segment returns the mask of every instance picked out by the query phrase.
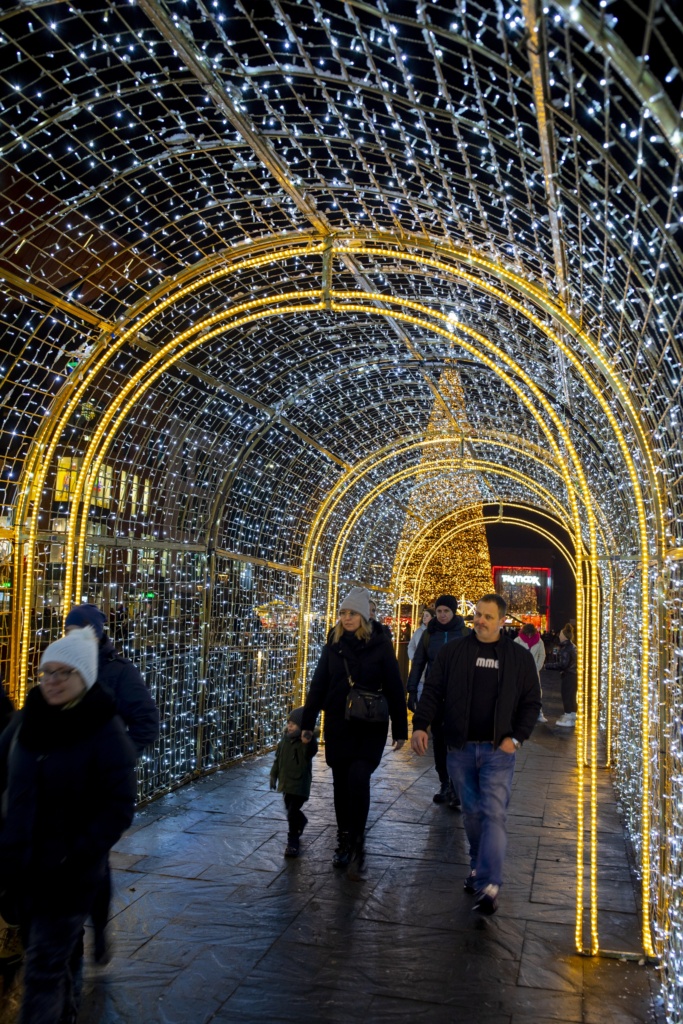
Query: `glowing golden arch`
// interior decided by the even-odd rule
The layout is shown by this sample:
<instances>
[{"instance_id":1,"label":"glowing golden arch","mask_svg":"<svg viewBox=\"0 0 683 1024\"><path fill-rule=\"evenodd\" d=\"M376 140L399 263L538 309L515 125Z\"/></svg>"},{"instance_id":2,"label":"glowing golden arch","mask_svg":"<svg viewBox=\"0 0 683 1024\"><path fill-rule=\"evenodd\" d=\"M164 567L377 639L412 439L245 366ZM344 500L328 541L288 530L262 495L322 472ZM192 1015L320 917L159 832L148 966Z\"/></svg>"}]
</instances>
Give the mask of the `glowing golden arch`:
<instances>
[{"instance_id":1,"label":"glowing golden arch","mask_svg":"<svg viewBox=\"0 0 683 1024\"><path fill-rule=\"evenodd\" d=\"M551 543L565 557L575 579L577 578L577 570L576 561L564 544L558 540L547 530L538 524L532 524L527 520L505 515L501 518L490 514L483 514L480 521L484 523L504 522L509 525L517 525L522 526L543 537ZM440 537L434 546L425 556L421 562L415 577L416 585L416 593L420 592L422 579L431 559L456 536L471 526L471 521L456 524ZM514 507L521 507L514 504L510 503Z\"/></svg>"},{"instance_id":2,"label":"glowing golden arch","mask_svg":"<svg viewBox=\"0 0 683 1024\"><path fill-rule=\"evenodd\" d=\"M552 534L539 524L529 520L513 519L503 511L502 515L486 514L482 512L482 521L486 523L503 522L507 524L524 526L550 541L553 546L560 550L570 566L575 577L577 573L576 560L567 547ZM446 533L440 535L426 557L420 564L420 568L414 578L417 582L423 566L427 567L434 553L443 546L441 537L450 537L454 528L457 532L471 526L472 520L454 523L452 527L447 525L450 520L457 520L460 515L481 507L481 502L471 502L431 521L430 525L437 523L447 529ZM420 541L419 533L406 547L395 574L395 589L398 597L407 584L406 569L414 550ZM562 522L548 513L534 507L533 512L566 530ZM505 509L530 509L528 505L502 499ZM413 603L414 609L425 602L415 596ZM417 618L414 610L413 615L413 628L417 623Z\"/></svg>"},{"instance_id":3,"label":"glowing golden arch","mask_svg":"<svg viewBox=\"0 0 683 1024\"><path fill-rule=\"evenodd\" d=\"M326 622L331 625L336 616L341 565L344 549L349 536L359 520L377 498L402 480L430 476L437 468L441 470L452 467L470 472L493 472L513 480L537 495L558 513L558 521L565 511L550 491L518 470L485 460L472 459L460 460L453 456L446 458L436 456L433 460L404 467L392 473L365 494L354 507L339 531L330 559L328 595L326 614ZM368 472L385 462L392 460L394 454L390 452L368 466ZM443 437L434 440L444 445ZM414 448L422 448L423 444L415 444ZM304 610L302 601L302 611L311 611L307 606ZM434 447L441 447L435 442Z\"/></svg>"},{"instance_id":4,"label":"glowing golden arch","mask_svg":"<svg viewBox=\"0 0 683 1024\"><path fill-rule=\"evenodd\" d=\"M523 444L516 444L514 439L498 440L497 436L490 436L486 431L468 435L468 443L475 447L485 447L489 446L500 447L511 450L536 463L543 469L557 476L561 476L553 462L549 460L547 451L525 440ZM607 551L616 551L616 547L609 523L598 520L598 529L602 538L603 547ZM394 573L397 580L401 578L403 571L402 567L413 546L412 541L399 563L399 569ZM490 471L492 475L506 475L504 470L497 468ZM512 507L525 507L503 499L505 505ZM557 507L566 519L568 513L559 503ZM564 523L558 518L556 522L566 530ZM536 509L538 513L549 518L546 512ZM583 558L588 557L588 552L584 548ZM606 532L609 531L611 540L607 541ZM528 480L528 486L533 490L533 484ZM545 494L551 496L554 503L554 498L548 490ZM481 503L488 504L487 500ZM418 483L416 490L420 487Z\"/></svg>"},{"instance_id":5,"label":"glowing golden arch","mask_svg":"<svg viewBox=\"0 0 683 1024\"><path fill-rule=\"evenodd\" d=\"M538 305L584 346L609 380L636 431L647 464L653 498L661 511L652 455L624 385L587 336L545 293L517 275L469 250L445 249L420 239L405 244L415 248L439 253L439 260L397 248L396 238L374 235L374 239L393 246L388 249L353 240L334 246L335 254L365 253L385 257L395 257L425 264L462 278L478 288L489 292L530 320L561 349L599 402L617 439L628 468L638 513L642 553L647 555L647 531L642 499L633 462L628 456L628 450L618 422L580 362L549 327L522 305L487 282L454 266L453 261L460 261L491 273ZM240 267L263 265L273 262L273 240L262 255L241 260L241 250L230 253L232 262L170 293L153 308L145 313L102 353L97 348L74 382L74 387L61 403L61 413L33 450L20 494L19 523L24 523L29 505L39 497L49 465L56 449L62 429L87 387L89 376L104 366L115 351L161 311L182 297L220 277L234 272ZM18 544L15 566L16 578L25 580L29 603L37 527L37 515L32 518L24 576ZM306 254L321 253L323 246L319 240L299 236L297 243L278 252L277 260ZM649 776L644 758L643 799L647 802ZM365 313L387 315L386 311L372 307L361 307ZM378 292L370 298L383 304L392 299ZM423 306L402 302L433 317L434 312ZM644 577L642 591L643 607L647 609L647 581ZM428 330L436 330L453 339L453 331L441 331L432 323L426 325ZM393 314L395 318L420 323L418 318L399 317ZM643 696L644 718L648 710L645 690ZM24 600L24 621L28 629L27 605ZM26 663L22 660L20 675L24 680ZM268 244L263 241L259 245L262 250ZM320 307L306 306L311 312ZM644 857L649 858L644 842ZM21 647L27 653L27 643ZM88 453L91 461L93 448ZM370 296L362 294L364 301Z\"/></svg>"},{"instance_id":6,"label":"glowing golden arch","mask_svg":"<svg viewBox=\"0 0 683 1024\"><path fill-rule=\"evenodd\" d=\"M227 329L224 323L209 332L208 325L227 317L224 311L197 324L162 347L125 385L99 422L88 450L73 496L74 513L69 524L66 549L66 568L65 595L68 602L71 593L73 560L77 513L86 485L93 485L107 451L125 417L151 384L185 353ZM366 294L354 292L330 293L324 304L338 312L350 308L357 312L386 315L413 323L451 338L454 326L497 356L500 361L516 371L544 411L561 437L578 477L588 516L591 551L595 549L595 527L589 490L579 458L559 417L532 380L503 352L477 332L465 325L450 325L446 329L413 316L347 302L340 304L335 299L368 298ZM557 464L563 467L563 477L571 505L575 531L580 531L579 508L570 475L564 467L560 450L544 419L537 412L534 404L512 379L489 357L460 338L458 343L505 381L536 420L555 454ZM278 305L273 312L266 307L274 301L288 302L295 298L320 298L321 292L317 289L312 293L299 291L278 296L251 300L230 311L230 326L234 328L268 315L287 315L304 311L314 312L323 308L319 303L291 306ZM82 573L87 530L88 508L84 502L80 521L77 574L80 579ZM597 752L597 699L591 714L592 727L593 761ZM128 394L133 391L134 395L123 407L107 440L106 430ZM582 597L580 588L577 592L577 620L583 621ZM443 321L447 319L418 304L409 303L411 308L419 308ZM597 949L597 918L592 929L592 948ZM592 579L589 591L593 605L598 591ZM184 347L178 348L186 338L198 332L202 333ZM248 309L250 314L235 321L234 314ZM590 561L586 567L591 578L593 571ZM382 296L377 294L368 296L381 302ZM577 668L581 676L584 667L581 663ZM155 364L159 366L150 375L149 370ZM596 894L590 905L596 909ZM101 449L93 458L101 441ZM592 789L598 787L596 778ZM164 359L175 348L175 353ZM594 820L597 837L597 819Z\"/></svg>"}]
</instances>

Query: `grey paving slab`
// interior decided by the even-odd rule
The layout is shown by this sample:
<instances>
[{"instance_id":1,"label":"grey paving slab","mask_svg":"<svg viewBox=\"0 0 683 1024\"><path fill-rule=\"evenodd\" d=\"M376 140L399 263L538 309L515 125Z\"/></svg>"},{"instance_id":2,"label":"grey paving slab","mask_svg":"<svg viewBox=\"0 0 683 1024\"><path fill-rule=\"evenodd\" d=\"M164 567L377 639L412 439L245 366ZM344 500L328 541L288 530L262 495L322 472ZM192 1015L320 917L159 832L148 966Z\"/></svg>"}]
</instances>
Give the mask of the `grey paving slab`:
<instances>
[{"instance_id":1,"label":"grey paving slab","mask_svg":"<svg viewBox=\"0 0 683 1024\"><path fill-rule=\"evenodd\" d=\"M654 1024L664 1019L656 1001L658 980L653 968L635 962L577 956L575 948L576 768L573 730L558 731L553 724L559 712L556 678L547 675L543 702L550 723L539 727L518 756L510 813L507 876L495 917L479 918L461 886L469 865L461 815L431 801L438 784L431 760L388 750L374 779L366 872L360 883L353 883L330 866L335 837L331 776L322 755L315 759L313 791L306 810L309 820L299 860L285 861L286 818L281 797L269 791L270 754L203 778L143 809L111 855L115 885L110 930L115 956L104 970L86 962L82 1024L309 1024L416 1024ZM638 901L608 772L600 772L598 897L600 940L604 949L639 951ZM1 1002L0 1024L15 1024L18 991L16 984Z\"/></svg>"}]
</instances>

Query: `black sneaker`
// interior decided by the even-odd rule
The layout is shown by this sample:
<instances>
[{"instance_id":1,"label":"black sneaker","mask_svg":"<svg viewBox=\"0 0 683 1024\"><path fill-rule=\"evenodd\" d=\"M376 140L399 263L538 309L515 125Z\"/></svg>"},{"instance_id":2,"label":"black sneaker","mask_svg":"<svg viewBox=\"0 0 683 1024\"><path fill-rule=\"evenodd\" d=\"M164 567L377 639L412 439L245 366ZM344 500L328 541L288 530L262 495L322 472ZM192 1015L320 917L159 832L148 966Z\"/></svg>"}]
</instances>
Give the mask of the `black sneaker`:
<instances>
[{"instance_id":1,"label":"black sneaker","mask_svg":"<svg viewBox=\"0 0 683 1024\"><path fill-rule=\"evenodd\" d=\"M498 903L497 896L498 890L497 886L489 885L478 893L473 906L473 909L484 915L489 916L493 915L498 910Z\"/></svg>"},{"instance_id":2,"label":"black sneaker","mask_svg":"<svg viewBox=\"0 0 683 1024\"><path fill-rule=\"evenodd\" d=\"M94 935L94 959L95 963L101 966L105 966L111 961L111 951L107 939L105 930L97 928Z\"/></svg>"},{"instance_id":3,"label":"black sneaker","mask_svg":"<svg viewBox=\"0 0 683 1024\"><path fill-rule=\"evenodd\" d=\"M355 840L352 845L347 871L347 877L353 881L360 881L362 876L362 871L364 866L365 856L364 844L362 839L360 840Z\"/></svg>"},{"instance_id":4,"label":"black sneaker","mask_svg":"<svg viewBox=\"0 0 683 1024\"><path fill-rule=\"evenodd\" d=\"M338 832L338 843L333 858L333 866L336 868L345 868L348 866L351 854L351 839L349 833L345 832Z\"/></svg>"},{"instance_id":5,"label":"black sneaker","mask_svg":"<svg viewBox=\"0 0 683 1024\"><path fill-rule=\"evenodd\" d=\"M457 811L461 811L461 803L459 797L451 781L449 785L448 796L448 805L451 810Z\"/></svg>"},{"instance_id":6,"label":"black sneaker","mask_svg":"<svg viewBox=\"0 0 683 1024\"><path fill-rule=\"evenodd\" d=\"M284 852L284 856L290 858L296 858L299 854L300 845L298 836L289 836L288 839L287 845Z\"/></svg>"},{"instance_id":7,"label":"black sneaker","mask_svg":"<svg viewBox=\"0 0 683 1024\"><path fill-rule=\"evenodd\" d=\"M440 789L438 793L434 794L433 798L433 802L437 804L442 804L446 802L448 798L449 791L450 785L450 780L442 783Z\"/></svg>"},{"instance_id":8,"label":"black sneaker","mask_svg":"<svg viewBox=\"0 0 683 1024\"><path fill-rule=\"evenodd\" d=\"M477 891L476 886L476 874L473 869L467 877L464 882L463 888L466 893L471 895L475 895Z\"/></svg>"}]
</instances>

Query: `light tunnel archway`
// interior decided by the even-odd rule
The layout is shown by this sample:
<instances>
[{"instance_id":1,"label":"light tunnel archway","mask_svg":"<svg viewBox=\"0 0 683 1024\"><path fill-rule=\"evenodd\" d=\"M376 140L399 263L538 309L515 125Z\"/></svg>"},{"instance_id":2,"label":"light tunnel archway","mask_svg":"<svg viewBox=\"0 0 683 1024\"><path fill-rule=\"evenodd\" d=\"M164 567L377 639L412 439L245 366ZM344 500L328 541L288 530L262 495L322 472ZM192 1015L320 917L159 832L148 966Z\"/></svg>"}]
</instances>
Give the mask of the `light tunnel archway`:
<instances>
[{"instance_id":1,"label":"light tunnel archway","mask_svg":"<svg viewBox=\"0 0 683 1024\"><path fill-rule=\"evenodd\" d=\"M361 238L350 243L346 239L335 245L311 240L270 253L260 243L258 255L238 254L229 264L200 271L195 279L154 295L153 309L141 310L115 341L95 351L56 406L54 419L36 446L27 476L33 482L24 489L24 516L42 491L63 431L96 376L102 373L126 343L132 342L167 309L218 278L292 260L320 258L321 287L274 293L234 304L195 323L157 349L113 397L93 433L73 488L65 554L65 594L79 595L73 584L83 578L87 547L92 543L88 526L93 493L109 450L131 414L149 390L179 362L226 333L238 333L267 318L361 315L416 327L427 336L439 336L500 377L536 422L549 448L550 462L563 481L576 537L587 525L588 556L580 559L588 574L587 603L597 607L597 542L594 502L580 458L560 417L530 376L498 346L471 327L424 303L382 292L371 293L333 288L333 258L349 254L417 263L481 289L526 319L558 348L571 363L609 423L628 472L638 519L637 535L641 559L662 545L660 499L650 446L639 447L644 437L628 394L610 367L606 376L625 415L623 428L586 365L605 371L604 361L596 357L594 365L581 362L588 352L595 358L597 347L560 307L514 274L473 253L444 252L437 246L433 257L422 239L399 248L393 239L379 246ZM28 556L24 567L17 554L16 577L24 580L24 637L21 666L24 679L29 658L32 561L39 530L37 514L28 529ZM598 620L593 618L589 648L595 661L586 669L591 679L591 762L596 766L598 726L597 676ZM313 518L313 531L332 517L348 480L356 484L362 460L346 469ZM648 478L656 485L646 492L654 510L653 529L646 529L641 481L629 448L634 440ZM311 590L317 544L312 533L304 546L302 616ZM365 498L339 534L331 553L336 566L353 520L371 503ZM581 357L534 311L531 303L548 315L581 346ZM518 300L460 265L484 269L519 292ZM649 813L647 758L643 758L643 822ZM648 676L647 641L644 637L641 690L644 694ZM639 604L649 609L647 578L644 574ZM649 877L646 841L641 844L643 871ZM372 462L363 472L376 472L378 453L374 451ZM593 921L591 949L598 949L597 929ZM403 479L416 479L415 467L405 468ZM254 445L268 425L253 430ZM577 478L578 490L565 464L565 457ZM643 722L649 724L647 706L643 700ZM414 445L423 451L427 442L421 437ZM389 446L388 460L396 457L396 446ZM448 366L452 357L440 356L440 365ZM249 445L240 452L240 460L248 459ZM285 412L286 404L273 411L275 418ZM335 601L328 594L328 614ZM646 747L650 730L645 729L643 742ZM580 607L578 618L582 627L584 617ZM470 468L477 469L476 460L469 460ZM417 362L426 362L424 349Z\"/></svg>"},{"instance_id":2,"label":"light tunnel archway","mask_svg":"<svg viewBox=\"0 0 683 1024\"><path fill-rule=\"evenodd\" d=\"M45 642L58 634L67 601L100 600L162 702L168 732L141 770L141 794L151 795L209 768L271 745L300 673L297 625L304 599L314 608L311 653L322 641L330 607L330 567L387 595L406 520L436 479L448 488L469 461L482 498L557 512L577 542L587 672L596 681L591 739L604 736L628 831L644 871L642 920L666 966L667 1010L677 1019L683 997L683 916L678 887L683 868L681 587L683 558L680 411L683 388L680 305L683 274L680 123L683 29L667 4L557 0L547 3L386 5L309 0L211 7L173 0L99 1L81 7L17 3L0 14L7 57L1 89L6 129L0 153L6 206L0 227L3 320L10 351L3 367L0 547L0 665L21 698ZM449 441L431 456L402 442L427 436L435 423ZM456 374L465 400L454 405L441 382ZM361 478L356 469L374 453L388 458ZM361 545L349 524L373 519ZM495 472L505 460L517 476Z\"/></svg>"}]
</instances>

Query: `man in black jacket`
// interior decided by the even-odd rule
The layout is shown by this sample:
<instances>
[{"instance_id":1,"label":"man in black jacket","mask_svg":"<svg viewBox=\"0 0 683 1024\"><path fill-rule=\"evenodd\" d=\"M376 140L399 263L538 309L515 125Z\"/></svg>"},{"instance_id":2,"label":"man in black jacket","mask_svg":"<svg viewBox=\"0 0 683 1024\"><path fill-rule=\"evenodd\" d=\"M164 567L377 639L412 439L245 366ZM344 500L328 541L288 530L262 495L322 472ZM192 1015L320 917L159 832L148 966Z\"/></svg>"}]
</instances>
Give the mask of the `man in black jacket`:
<instances>
[{"instance_id":1,"label":"man in black jacket","mask_svg":"<svg viewBox=\"0 0 683 1024\"><path fill-rule=\"evenodd\" d=\"M497 910L506 846L506 819L517 748L531 735L541 707L540 684L532 654L504 635L503 628L507 608L505 601L498 594L486 594L477 603L472 633L464 639L446 645L437 656L427 679L413 719L412 749L422 756L428 748L428 725L442 716L448 752L448 769L461 798L464 823L470 846L470 874L465 881L465 891L476 895L475 908L484 914L492 914Z\"/></svg>"}]
</instances>

